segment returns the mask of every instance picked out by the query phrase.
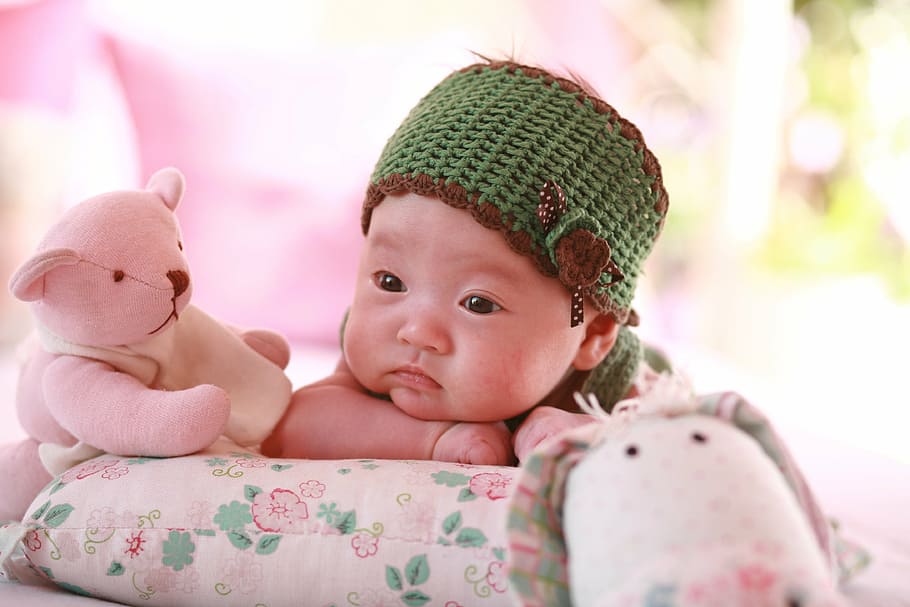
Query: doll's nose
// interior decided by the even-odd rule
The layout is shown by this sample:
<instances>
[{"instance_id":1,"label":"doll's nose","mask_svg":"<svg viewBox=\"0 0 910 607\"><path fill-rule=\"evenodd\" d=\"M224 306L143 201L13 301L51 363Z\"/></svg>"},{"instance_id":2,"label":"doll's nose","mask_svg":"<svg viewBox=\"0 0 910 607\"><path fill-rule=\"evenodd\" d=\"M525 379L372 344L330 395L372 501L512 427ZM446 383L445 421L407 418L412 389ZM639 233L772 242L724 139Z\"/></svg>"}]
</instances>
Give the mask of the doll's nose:
<instances>
[{"instance_id":1,"label":"doll's nose","mask_svg":"<svg viewBox=\"0 0 910 607\"><path fill-rule=\"evenodd\" d=\"M174 288L174 297L178 297L186 291L189 286L190 280L189 276L186 272L179 270L172 270L167 272L167 276Z\"/></svg>"},{"instance_id":2,"label":"doll's nose","mask_svg":"<svg viewBox=\"0 0 910 607\"><path fill-rule=\"evenodd\" d=\"M403 344L409 345L415 348L439 354L448 354L452 348L451 340L443 322L430 314L418 312L410 315L402 324L397 335L398 341Z\"/></svg>"}]
</instances>

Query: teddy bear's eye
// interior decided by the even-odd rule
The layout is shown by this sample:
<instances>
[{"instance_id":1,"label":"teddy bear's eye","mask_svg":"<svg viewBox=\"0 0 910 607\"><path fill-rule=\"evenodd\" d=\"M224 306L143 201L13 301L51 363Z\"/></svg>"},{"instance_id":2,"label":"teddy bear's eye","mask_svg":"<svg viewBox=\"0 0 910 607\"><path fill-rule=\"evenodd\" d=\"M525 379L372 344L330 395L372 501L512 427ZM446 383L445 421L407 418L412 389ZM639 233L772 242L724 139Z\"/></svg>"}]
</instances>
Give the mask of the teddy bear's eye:
<instances>
[{"instance_id":1,"label":"teddy bear's eye","mask_svg":"<svg viewBox=\"0 0 910 607\"><path fill-rule=\"evenodd\" d=\"M121 270L115 270L113 274L113 278L115 282L119 282L122 281L125 275L123 271Z\"/></svg>"},{"instance_id":2,"label":"teddy bear's eye","mask_svg":"<svg viewBox=\"0 0 910 607\"><path fill-rule=\"evenodd\" d=\"M632 444L627 446L625 450L625 454L629 457L636 457L639 453L639 449L636 445Z\"/></svg>"},{"instance_id":3,"label":"teddy bear's eye","mask_svg":"<svg viewBox=\"0 0 910 607\"><path fill-rule=\"evenodd\" d=\"M179 250L183 251L183 247L182 242L178 240L177 245L179 249Z\"/></svg>"}]
</instances>

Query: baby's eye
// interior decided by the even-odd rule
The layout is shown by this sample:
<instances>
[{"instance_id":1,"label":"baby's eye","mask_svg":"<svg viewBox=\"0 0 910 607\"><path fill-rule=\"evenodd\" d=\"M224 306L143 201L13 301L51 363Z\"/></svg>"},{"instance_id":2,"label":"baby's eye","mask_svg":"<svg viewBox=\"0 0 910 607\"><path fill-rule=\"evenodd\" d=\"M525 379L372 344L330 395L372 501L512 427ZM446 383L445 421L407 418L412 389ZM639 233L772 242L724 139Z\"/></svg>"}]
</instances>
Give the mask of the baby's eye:
<instances>
[{"instance_id":1,"label":"baby's eye","mask_svg":"<svg viewBox=\"0 0 910 607\"><path fill-rule=\"evenodd\" d=\"M499 305L490 300L480 296L475 295L467 297L461 304L468 310L477 314L489 314L502 309Z\"/></svg>"},{"instance_id":2,"label":"baby's eye","mask_svg":"<svg viewBox=\"0 0 910 607\"><path fill-rule=\"evenodd\" d=\"M181 251L183 251L183 246L182 241L178 240L177 243L178 249Z\"/></svg>"},{"instance_id":3,"label":"baby's eye","mask_svg":"<svg viewBox=\"0 0 910 607\"><path fill-rule=\"evenodd\" d=\"M385 272L377 272L374 276L374 281L380 289L391 292L402 292L406 291L406 288L402 281L395 275Z\"/></svg>"}]
</instances>

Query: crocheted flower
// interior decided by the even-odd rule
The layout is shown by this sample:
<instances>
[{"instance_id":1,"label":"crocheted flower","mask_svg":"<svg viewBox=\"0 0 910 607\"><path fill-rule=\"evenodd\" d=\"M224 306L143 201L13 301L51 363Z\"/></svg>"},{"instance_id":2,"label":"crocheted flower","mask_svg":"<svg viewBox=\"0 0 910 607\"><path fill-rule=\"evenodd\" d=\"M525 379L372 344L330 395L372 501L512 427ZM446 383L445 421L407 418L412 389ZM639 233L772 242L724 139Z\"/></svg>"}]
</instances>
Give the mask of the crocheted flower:
<instances>
[{"instance_id":1,"label":"crocheted flower","mask_svg":"<svg viewBox=\"0 0 910 607\"><path fill-rule=\"evenodd\" d=\"M600 277L603 272L611 263L610 257L611 253L610 245L604 240L596 237L593 233L585 229L577 229L560 239L555 251L559 270L559 278L566 286L586 287L595 283ZM613 271L618 272L620 281L623 275L616 266L612 264Z\"/></svg>"}]
</instances>

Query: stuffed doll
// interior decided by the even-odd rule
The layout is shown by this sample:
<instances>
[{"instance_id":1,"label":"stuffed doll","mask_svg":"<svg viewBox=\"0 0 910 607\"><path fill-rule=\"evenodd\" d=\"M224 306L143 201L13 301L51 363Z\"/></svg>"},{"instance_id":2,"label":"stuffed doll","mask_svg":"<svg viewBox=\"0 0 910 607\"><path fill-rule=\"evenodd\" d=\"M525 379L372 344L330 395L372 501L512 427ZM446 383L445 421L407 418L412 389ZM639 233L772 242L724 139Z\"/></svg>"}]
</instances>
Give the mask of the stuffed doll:
<instances>
[{"instance_id":1,"label":"stuffed doll","mask_svg":"<svg viewBox=\"0 0 910 607\"><path fill-rule=\"evenodd\" d=\"M17 413L28 439L0 450L0 518L17 518L42 486L65 468L103 452L157 457L185 455L208 447L223 435L241 447L255 446L269 433L290 400L291 385L283 370L289 360L289 346L282 336L264 329L243 332L223 324L189 303L193 287L175 212L184 191L184 179L175 168L164 168L152 176L143 191L119 191L99 195L74 206L50 229L33 256L16 271L9 282L12 294L29 305L37 331L26 351L16 394Z\"/></svg>"},{"instance_id":2,"label":"stuffed doll","mask_svg":"<svg viewBox=\"0 0 910 607\"><path fill-rule=\"evenodd\" d=\"M735 605L761 607L841 607L846 604L836 589L835 561L832 555L830 529L784 447L762 415L733 393L695 399L669 398L660 388L647 397L619 402L610 416L591 403L579 402L600 420L565 434L536 450L524 467L510 510L509 533L512 558L510 577L519 603L522 607L561 605L581 607L723 607Z\"/></svg>"}]
</instances>

